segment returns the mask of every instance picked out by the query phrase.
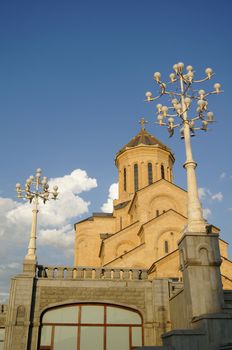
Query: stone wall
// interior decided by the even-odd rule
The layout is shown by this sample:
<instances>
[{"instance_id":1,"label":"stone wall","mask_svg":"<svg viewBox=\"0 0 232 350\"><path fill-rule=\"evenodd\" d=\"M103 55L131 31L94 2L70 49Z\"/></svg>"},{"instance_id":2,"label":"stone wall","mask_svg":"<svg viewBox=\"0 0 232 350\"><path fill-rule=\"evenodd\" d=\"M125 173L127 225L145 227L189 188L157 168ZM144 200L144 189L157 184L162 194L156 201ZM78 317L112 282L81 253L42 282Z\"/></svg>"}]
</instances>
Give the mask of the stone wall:
<instances>
[{"instance_id":1,"label":"stone wall","mask_svg":"<svg viewBox=\"0 0 232 350\"><path fill-rule=\"evenodd\" d=\"M7 337L4 350L36 350L38 346L40 329L41 317L46 310L55 306L72 304L77 303L105 303L123 306L139 311L143 318L144 336L144 345L161 345L161 334L171 329L168 304L169 296L168 280L164 279L148 280L146 271L142 270L128 270L112 271L112 269L102 269L102 274L97 270L81 268L78 272L74 268L58 267L40 268L38 275L33 281L33 288L28 288L32 280L29 276L17 276L13 279L10 298L10 303L12 312L8 314L7 325ZM68 270L70 273L63 273Z\"/></svg>"},{"instance_id":2,"label":"stone wall","mask_svg":"<svg viewBox=\"0 0 232 350\"><path fill-rule=\"evenodd\" d=\"M170 298L170 308L171 320L173 329L183 329L190 328L190 315L188 311L188 305L185 304L185 296L184 289L182 289L177 292L177 294Z\"/></svg>"}]
</instances>

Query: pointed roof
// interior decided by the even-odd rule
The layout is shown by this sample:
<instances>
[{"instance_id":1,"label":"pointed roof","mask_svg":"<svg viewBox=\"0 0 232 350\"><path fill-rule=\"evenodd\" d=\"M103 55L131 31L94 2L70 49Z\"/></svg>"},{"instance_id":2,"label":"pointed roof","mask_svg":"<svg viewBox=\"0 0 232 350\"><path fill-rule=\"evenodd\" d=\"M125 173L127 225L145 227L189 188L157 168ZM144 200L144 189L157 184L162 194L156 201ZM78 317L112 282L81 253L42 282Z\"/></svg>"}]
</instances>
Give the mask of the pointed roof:
<instances>
[{"instance_id":1,"label":"pointed roof","mask_svg":"<svg viewBox=\"0 0 232 350\"><path fill-rule=\"evenodd\" d=\"M128 149L133 148L140 145L151 146L156 146L171 153L172 153L170 149L160 141L152 135L146 131L147 130L143 127L138 134L131 139L126 145L117 152L116 157Z\"/></svg>"}]
</instances>

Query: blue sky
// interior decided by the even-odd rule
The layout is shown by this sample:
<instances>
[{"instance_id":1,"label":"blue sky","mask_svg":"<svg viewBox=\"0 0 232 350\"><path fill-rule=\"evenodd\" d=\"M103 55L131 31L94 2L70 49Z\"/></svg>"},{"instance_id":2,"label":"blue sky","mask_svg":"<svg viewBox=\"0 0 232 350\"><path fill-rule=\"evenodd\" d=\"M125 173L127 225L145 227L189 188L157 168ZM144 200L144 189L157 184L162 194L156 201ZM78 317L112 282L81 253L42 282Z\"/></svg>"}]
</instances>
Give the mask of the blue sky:
<instances>
[{"instance_id":1,"label":"blue sky","mask_svg":"<svg viewBox=\"0 0 232 350\"><path fill-rule=\"evenodd\" d=\"M89 212L78 211L77 216L71 215L61 224L68 225L88 215L93 211L100 211L107 198L110 185L117 182L117 173L114 163L114 154L139 131L138 121L143 115L149 122L147 129L172 149L176 157L174 172L175 182L186 189L186 178L182 165L185 159L183 143L177 135L169 140L166 130L158 127L154 124L155 105L143 103L144 95L147 90L155 91L153 73L158 70L167 78L174 63L181 61L192 66L201 77L206 67L212 67L216 74L213 82L221 82L225 94L210 98L211 109L215 114L217 121L208 133L200 134L193 139L194 156L198 164L198 184L202 189L202 200L204 207L210 209L209 221L221 228L223 238L231 243L232 205L232 171L231 152L232 146L230 105L232 48L231 43L231 17L232 3L226 0L218 1L139 1L124 0L112 1L66 1L56 0L34 2L21 0L2 2L0 6L0 114L1 118L0 139L1 170L0 175L0 195L4 200L2 206L2 215L6 215L12 208L11 200L15 200L14 184L19 181L23 182L37 167L41 167L46 175L53 178L61 178L77 169L86 170L82 178L87 187L79 192L83 202L91 202L88 207ZM27 239L22 225L22 235L16 239L17 221L14 226L2 227L2 249L10 249L7 257L3 254L0 264L5 279L9 270L8 265L12 264L12 274L16 271L26 251ZM39 248L38 254L41 259L53 263L72 263L72 256L58 253L60 248L45 245ZM16 243L18 248L15 252L11 246ZM71 235L71 227L66 227L67 232ZM97 186L92 183L90 179L96 179ZM222 196L214 197L219 192ZM6 199L9 206L6 210Z\"/></svg>"}]
</instances>

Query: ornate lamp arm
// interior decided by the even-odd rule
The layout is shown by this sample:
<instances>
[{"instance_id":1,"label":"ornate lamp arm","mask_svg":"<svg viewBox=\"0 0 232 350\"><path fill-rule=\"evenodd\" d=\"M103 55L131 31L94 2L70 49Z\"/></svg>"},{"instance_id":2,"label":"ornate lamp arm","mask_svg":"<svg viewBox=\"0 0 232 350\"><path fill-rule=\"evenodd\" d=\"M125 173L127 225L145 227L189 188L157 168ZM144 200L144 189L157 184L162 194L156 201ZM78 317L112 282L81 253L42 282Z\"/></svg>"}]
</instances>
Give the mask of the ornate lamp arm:
<instances>
[{"instance_id":1,"label":"ornate lamp arm","mask_svg":"<svg viewBox=\"0 0 232 350\"><path fill-rule=\"evenodd\" d=\"M169 86L175 84L175 90L171 91L166 91L166 84L161 81L161 74L158 72L154 73L154 78L159 87L161 87L161 92L158 98L167 95L172 96L172 104L170 107L161 104L157 104L157 117L159 126L168 126L169 137L172 137L174 133L174 128L180 127L181 138L185 140L185 144L186 160L183 167L186 169L187 177L188 201L188 224L186 230L190 232L200 233L205 231L205 226L206 224L203 215L202 207L199 199L196 175L195 170L197 163L193 160L191 141L191 136L194 136L196 130L200 130L207 131L208 124L214 122L214 116L212 112L208 111L208 102L206 98L211 95L221 93L221 85L218 83L214 84L214 91L206 93L204 89L197 90L198 96L196 94L190 95L189 91L194 83L202 83L211 79L214 74L211 68L207 68L205 71L206 77L199 80L194 80L194 76L195 74L192 66L186 66L187 73L183 74L184 64L180 62L180 63L174 65L173 68L175 73L171 73L170 76ZM197 107L197 116L189 117L188 114L191 110L192 105L195 100ZM150 102L153 101L152 92L146 92L146 102ZM201 122L201 126L195 126L195 122ZM180 123L175 123L175 118L179 118ZM170 110L174 110L173 114L167 112Z\"/></svg>"},{"instance_id":2,"label":"ornate lamp arm","mask_svg":"<svg viewBox=\"0 0 232 350\"><path fill-rule=\"evenodd\" d=\"M27 179L25 185L23 189L19 183L16 184L17 197L23 199L23 198L29 201L33 205L32 212L32 221L30 238L29 242L27 256L26 254L25 259L36 261L36 245L37 223L37 219L39 200L40 198L44 204L50 199L56 200L58 195L58 187L56 186L53 187L53 191L49 191L49 187L47 177L43 177L41 180L41 175L42 171L39 167L36 171L36 176L31 176Z\"/></svg>"}]
</instances>

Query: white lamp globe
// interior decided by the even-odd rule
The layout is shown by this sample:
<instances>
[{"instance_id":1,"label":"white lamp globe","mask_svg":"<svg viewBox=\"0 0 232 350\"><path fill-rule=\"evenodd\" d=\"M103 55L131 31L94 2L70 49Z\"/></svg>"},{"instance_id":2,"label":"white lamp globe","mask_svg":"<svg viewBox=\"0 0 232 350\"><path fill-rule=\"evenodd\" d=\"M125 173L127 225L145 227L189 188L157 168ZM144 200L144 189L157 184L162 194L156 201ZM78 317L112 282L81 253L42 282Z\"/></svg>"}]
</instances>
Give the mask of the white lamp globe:
<instances>
[{"instance_id":1,"label":"white lamp globe","mask_svg":"<svg viewBox=\"0 0 232 350\"><path fill-rule=\"evenodd\" d=\"M159 72L155 72L154 75L154 79L158 82L159 82L161 77L161 73Z\"/></svg>"},{"instance_id":2,"label":"white lamp globe","mask_svg":"<svg viewBox=\"0 0 232 350\"><path fill-rule=\"evenodd\" d=\"M205 73L210 79L211 75L212 77L213 71L212 69L208 67L208 68L205 69Z\"/></svg>"},{"instance_id":3,"label":"white lamp globe","mask_svg":"<svg viewBox=\"0 0 232 350\"><path fill-rule=\"evenodd\" d=\"M177 73L178 71L178 66L179 65L175 64L173 66L174 71Z\"/></svg>"},{"instance_id":4,"label":"white lamp globe","mask_svg":"<svg viewBox=\"0 0 232 350\"><path fill-rule=\"evenodd\" d=\"M147 91L145 95L147 98L151 98L152 94L149 90L148 93Z\"/></svg>"},{"instance_id":5,"label":"white lamp globe","mask_svg":"<svg viewBox=\"0 0 232 350\"><path fill-rule=\"evenodd\" d=\"M214 88L216 92L220 92L221 86L221 84L217 83L215 83L214 86Z\"/></svg>"},{"instance_id":6,"label":"white lamp globe","mask_svg":"<svg viewBox=\"0 0 232 350\"><path fill-rule=\"evenodd\" d=\"M188 71L193 71L193 67L190 65L189 64L186 68L187 71L190 72Z\"/></svg>"},{"instance_id":7,"label":"white lamp globe","mask_svg":"<svg viewBox=\"0 0 232 350\"><path fill-rule=\"evenodd\" d=\"M209 112L207 113L208 121L212 122L214 119L214 113L213 112Z\"/></svg>"},{"instance_id":8,"label":"white lamp globe","mask_svg":"<svg viewBox=\"0 0 232 350\"><path fill-rule=\"evenodd\" d=\"M180 62L177 64L178 68L179 71L183 71L184 65L184 63L182 62Z\"/></svg>"}]
</instances>

